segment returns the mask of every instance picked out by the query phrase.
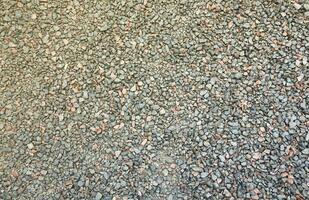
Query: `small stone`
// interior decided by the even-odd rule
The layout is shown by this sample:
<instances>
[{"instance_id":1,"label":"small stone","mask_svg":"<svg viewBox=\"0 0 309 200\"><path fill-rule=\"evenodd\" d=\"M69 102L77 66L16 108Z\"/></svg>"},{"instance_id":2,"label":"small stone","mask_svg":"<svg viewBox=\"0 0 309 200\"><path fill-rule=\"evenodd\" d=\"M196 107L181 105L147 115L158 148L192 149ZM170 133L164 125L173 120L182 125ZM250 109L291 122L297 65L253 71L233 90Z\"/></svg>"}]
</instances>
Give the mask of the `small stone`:
<instances>
[{"instance_id":1,"label":"small stone","mask_svg":"<svg viewBox=\"0 0 309 200\"><path fill-rule=\"evenodd\" d=\"M152 117L151 116L147 116L146 120L147 122L151 121Z\"/></svg>"},{"instance_id":2,"label":"small stone","mask_svg":"<svg viewBox=\"0 0 309 200\"><path fill-rule=\"evenodd\" d=\"M0 130L4 128L4 123L0 122Z\"/></svg>"},{"instance_id":3,"label":"small stone","mask_svg":"<svg viewBox=\"0 0 309 200\"><path fill-rule=\"evenodd\" d=\"M67 45L69 42L67 39L63 39L64 44Z\"/></svg>"},{"instance_id":4,"label":"small stone","mask_svg":"<svg viewBox=\"0 0 309 200\"><path fill-rule=\"evenodd\" d=\"M122 89L122 94L125 95L127 94L127 89L125 88Z\"/></svg>"},{"instance_id":5,"label":"small stone","mask_svg":"<svg viewBox=\"0 0 309 200\"><path fill-rule=\"evenodd\" d=\"M77 184L78 184L79 187L82 187L84 184L85 183L81 180L79 180Z\"/></svg>"},{"instance_id":6,"label":"small stone","mask_svg":"<svg viewBox=\"0 0 309 200\"><path fill-rule=\"evenodd\" d=\"M31 19L35 20L37 17L37 16L34 12L31 16Z\"/></svg>"},{"instance_id":7,"label":"small stone","mask_svg":"<svg viewBox=\"0 0 309 200\"><path fill-rule=\"evenodd\" d=\"M117 150L119 151L115 151L115 156L118 157L120 156L121 152L122 151Z\"/></svg>"},{"instance_id":8,"label":"small stone","mask_svg":"<svg viewBox=\"0 0 309 200\"><path fill-rule=\"evenodd\" d=\"M165 110L163 108L160 110L160 114L163 115L165 114Z\"/></svg>"},{"instance_id":9,"label":"small stone","mask_svg":"<svg viewBox=\"0 0 309 200\"><path fill-rule=\"evenodd\" d=\"M277 131L273 133L273 135L275 138L279 137L279 133Z\"/></svg>"},{"instance_id":10,"label":"small stone","mask_svg":"<svg viewBox=\"0 0 309 200\"><path fill-rule=\"evenodd\" d=\"M309 153L309 148L307 148L303 150L302 153L306 155L308 155Z\"/></svg>"},{"instance_id":11,"label":"small stone","mask_svg":"<svg viewBox=\"0 0 309 200\"><path fill-rule=\"evenodd\" d=\"M219 158L221 162L225 162L225 157L223 155L219 155Z\"/></svg>"},{"instance_id":12,"label":"small stone","mask_svg":"<svg viewBox=\"0 0 309 200\"><path fill-rule=\"evenodd\" d=\"M103 171L105 172L101 172L101 173L106 180L108 180L110 176L107 172Z\"/></svg>"},{"instance_id":13,"label":"small stone","mask_svg":"<svg viewBox=\"0 0 309 200\"><path fill-rule=\"evenodd\" d=\"M309 133L307 133L306 138L306 139L304 140L309 141Z\"/></svg>"},{"instance_id":14,"label":"small stone","mask_svg":"<svg viewBox=\"0 0 309 200\"><path fill-rule=\"evenodd\" d=\"M289 127L293 129L294 128L298 125L297 124L296 122L291 120L289 123Z\"/></svg>"},{"instance_id":15,"label":"small stone","mask_svg":"<svg viewBox=\"0 0 309 200\"><path fill-rule=\"evenodd\" d=\"M47 36L44 36L42 40L44 44L45 43L48 43L49 39L49 35L45 35Z\"/></svg>"},{"instance_id":16,"label":"small stone","mask_svg":"<svg viewBox=\"0 0 309 200\"><path fill-rule=\"evenodd\" d=\"M224 189L223 194L227 197L231 197L231 193L226 189Z\"/></svg>"},{"instance_id":17,"label":"small stone","mask_svg":"<svg viewBox=\"0 0 309 200\"><path fill-rule=\"evenodd\" d=\"M174 163L173 163L169 166L173 169L177 168L176 167L176 164Z\"/></svg>"},{"instance_id":18,"label":"small stone","mask_svg":"<svg viewBox=\"0 0 309 200\"><path fill-rule=\"evenodd\" d=\"M5 19L3 20L7 22L11 21L10 17L6 15L5 15L3 19Z\"/></svg>"},{"instance_id":19,"label":"small stone","mask_svg":"<svg viewBox=\"0 0 309 200\"><path fill-rule=\"evenodd\" d=\"M99 200L104 196L99 192L98 192L95 197L95 200Z\"/></svg>"},{"instance_id":20,"label":"small stone","mask_svg":"<svg viewBox=\"0 0 309 200\"><path fill-rule=\"evenodd\" d=\"M73 181L71 180L66 180L64 183L64 185L69 186L69 185L73 185Z\"/></svg>"},{"instance_id":21,"label":"small stone","mask_svg":"<svg viewBox=\"0 0 309 200\"><path fill-rule=\"evenodd\" d=\"M15 169L14 168L11 172L11 175L16 178L20 175L19 174L17 170Z\"/></svg>"},{"instance_id":22,"label":"small stone","mask_svg":"<svg viewBox=\"0 0 309 200\"><path fill-rule=\"evenodd\" d=\"M205 86L209 89L213 88L212 87L212 84L208 84Z\"/></svg>"},{"instance_id":23,"label":"small stone","mask_svg":"<svg viewBox=\"0 0 309 200\"><path fill-rule=\"evenodd\" d=\"M208 93L207 90L202 90L200 93L201 96L203 96L207 94Z\"/></svg>"},{"instance_id":24,"label":"small stone","mask_svg":"<svg viewBox=\"0 0 309 200\"><path fill-rule=\"evenodd\" d=\"M168 176L168 170L166 169L165 168L162 172L164 176Z\"/></svg>"},{"instance_id":25,"label":"small stone","mask_svg":"<svg viewBox=\"0 0 309 200\"><path fill-rule=\"evenodd\" d=\"M136 84L141 87L143 84L144 83L140 81Z\"/></svg>"},{"instance_id":26,"label":"small stone","mask_svg":"<svg viewBox=\"0 0 309 200\"><path fill-rule=\"evenodd\" d=\"M303 65L307 65L308 64L308 60L307 56L304 56L303 59Z\"/></svg>"},{"instance_id":27,"label":"small stone","mask_svg":"<svg viewBox=\"0 0 309 200\"><path fill-rule=\"evenodd\" d=\"M297 78L298 81L300 81L304 78L304 74L300 74Z\"/></svg>"},{"instance_id":28,"label":"small stone","mask_svg":"<svg viewBox=\"0 0 309 200\"><path fill-rule=\"evenodd\" d=\"M88 92L86 91L83 92L83 97L84 99L88 99L89 95L88 97Z\"/></svg>"},{"instance_id":29,"label":"small stone","mask_svg":"<svg viewBox=\"0 0 309 200\"><path fill-rule=\"evenodd\" d=\"M124 127L124 123L120 123L120 124L114 126L114 129L122 129Z\"/></svg>"},{"instance_id":30,"label":"small stone","mask_svg":"<svg viewBox=\"0 0 309 200\"><path fill-rule=\"evenodd\" d=\"M112 80L114 80L118 77L113 73L111 73L110 76Z\"/></svg>"},{"instance_id":31,"label":"small stone","mask_svg":"<svg viewBox=\"0 0 309 200\"><path fill-rule=\"evenodd\" d=\"M301 65L301 61L300 60L296 60L296 63L295 61L296 66L300 66Z\"/></svg>"},{"instance_id":32,"label":"small stone","mask_svg":"<svg viewBox=\"0 0 309 200\"><path fill-rule=\"evenodd\" d=\"M216 77L212 77L210 80L210 84L214 85L217 81L217 78Z\"/></svg>"},{"instance_id":33,"label":"small stone","mask_svg":"<svg viewBox=\"0 0 309 200\"><path fill-rule=\"evenodd\" d=\"M39 172L43 175L46 175L47 173L47 171L45 170L41 170L41 172Z\"/></svg>"},{"instance_id":34,"label":"small stone","mask_svg":"<svg viewBox=\"0 0 309 200\"><path fill-rule=\"evenodd\" d=\"M261 153L257 152L255 152L254 154L253 152L252 158L256 160L260 159L261 157Z\"/></svg>"},{"instance_id":35,"label":"small stone","mask_svg":"<svg viewBox=\"0 0 309 200\"><path fill-rule=\"evenodd\" d=\"M304 4L303 7L307 10L309 10L309 4Z\"/></svg>"},{"instance_id":36,"label":"small stone","mask_svg":"<svg viewBox=\"0 0 309 200\"><path fill-rule=\"evenodd\" d=\"M206 195L207 198L209 198L213 195L211 193L207 192Z\"/></svg>"},{"instance_id":37,"label":"small stone","mask_svg":"<svg viewBox=\"0 0 309 200\"><path fill-rule=\"evenodd\" d=\"M201 174L201 178L206 178L208 174L206 172L202 172Z\"/></svg>"},{"instance_id":38,"label":"small stone","mask_svg":"<svg viewBox=\"0 0 309 200\"><path fill-rule=\"evenodd\" d=\"M9 43L9 47L13 48L17 47L17 45L11 42Z\"/></svg>"},{"instance_id":39,"label":"small stone","mask_svg":"<svg viewBox=\"0 0 309 200\"><path fill-rule=\"evenodd\" d=\"M300 104L300 106L304 109L306 109L306 101L304 99Z\"/></svg>"},{"instance_id":40,"label":"small stone","mask_svg":"<svg viewBox=\"0 0 309 200\"><path fill-rule=\"evenodd\" d=\"M25 173L25 174L30 176L31 174L32 176L32 170L30 170L28 169Z\"/></svg>"},{"instance_id":41,"label":"small stone","mask_svg":"<svg viewBox=\"0 0 309 200\"><path fill-rule=\"evenodd\" d=\"M238 79L242 78L242 73L239 72L235 74L235 78Z\"/></svg>"},{"instance_id":42,"label":"small stone","mask_svg":"<svg viewBox=\"0 0 309 200\"><path fill-rule=\"evenodd\" d=\"M296 3L294 3L294 7L298 10L302 7L300 4Z\"/></svg>"},{"instance_id":43,"label":"small stone","mask_svg":"<svg viewBox=\"0 0 309 200\"><path fill-rule=\"evenodd\" d=\"M211 177L213 181L216 181L218 177L217 177L214 173Z\"/></svg>"},{"instance_id":44,"label":"small stone","mask_svg":"<svg viewBox=\"0 0 309 200\"><path fill-rule=\"evenodd\" d=\"M106 24L101 25L103 26L98 27L100 31L105 31L109 29L109 25L105 23Z\"/></svg>"},{"instance_id":45,"label":"small stone","mask_svg":"<svg viewBox=\"0 0 309 200\"><path fill-rule=\"evenodd\" d=\"M64 120L64 116L65 115L61 114L59 116L59 121L63 121Z\"/></svg>"},{"instance_id":46,"label":"small stone","mask_svg":"<svg viewBox=\"0 0 309 200\"><path fill-rule=\"evenodd\" d=\"M145 146L147 142L147 139L144 139L141 144L143 146Z\"/></svg>"},{"instance_id":47,"label":"small stone","mask_svg":"<svg viewBox=\"0 0 309 200\"><path fill-rule=\"evenodd\" d=\"M130 91L133 92L135 92L137 88L136 89L136 85L132 86L134 87L131 87Z\"/></svg>"},{"instance_id":48,"label":"small stone","mask_svg":"<svg viewBox=\"0 0 309 200\"><path fill-rule=\"evenodd\" d=\"M250 23L245 23L244 26L246 28L250 28Z\"/></svg>"},{"instance_id":49,"label":"small stone","mask_svg":"<svg viewBox=\"0 0 309 200\"><path fill-rule=\"evenodd\" d=\"M30 142L27 146L29 150L30 148L30 150L34 148L34 145L31 143Z\"/></svg>"}]
</instances>

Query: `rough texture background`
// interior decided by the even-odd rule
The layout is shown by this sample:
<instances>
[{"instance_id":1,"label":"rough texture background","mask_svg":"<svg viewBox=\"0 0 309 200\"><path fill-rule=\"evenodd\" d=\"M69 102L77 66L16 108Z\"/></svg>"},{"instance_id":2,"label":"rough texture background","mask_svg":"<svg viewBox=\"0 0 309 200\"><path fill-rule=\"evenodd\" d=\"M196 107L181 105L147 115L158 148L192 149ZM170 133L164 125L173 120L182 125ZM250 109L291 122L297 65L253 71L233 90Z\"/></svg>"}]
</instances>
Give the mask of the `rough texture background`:
<instances>
[{"instance_id":1,"label":"rough texture background","mask_svg":"<svg viewBox=\"0 0 309 200\"><path fill-rule=\"evenodd\" d=\"M94 1L1 0L0 6L0 199L182 199L291 199L300 200L309 198L309 147L309 110L308 56L309 52L309 2L282 0L228 0L204 1L184 0Z\"/></svg>"}]
</instances>

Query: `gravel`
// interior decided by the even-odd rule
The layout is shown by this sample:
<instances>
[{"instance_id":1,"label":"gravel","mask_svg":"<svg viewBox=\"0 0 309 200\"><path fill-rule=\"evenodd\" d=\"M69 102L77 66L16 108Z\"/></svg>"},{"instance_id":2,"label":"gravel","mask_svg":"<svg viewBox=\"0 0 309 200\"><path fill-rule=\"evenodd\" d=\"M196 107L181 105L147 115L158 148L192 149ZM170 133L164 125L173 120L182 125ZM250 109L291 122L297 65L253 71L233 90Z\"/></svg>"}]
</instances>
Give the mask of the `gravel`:
<instances>
[{"instance_id":1,"label":"gravel","mask_svg":"<svg viewBox=\"0 0 309 200\"><path fill-rule=\"evenodd\" d=\"M305 0L291 1L276 0L272 1L200 1L194 0L182 1L123 1L23 1L1 1L0 37L1 41L0 76L0 199L182 199L307 199L309 195L308 179L309 151L309 63L309 2Z\"/></svg>"}]
</instances>

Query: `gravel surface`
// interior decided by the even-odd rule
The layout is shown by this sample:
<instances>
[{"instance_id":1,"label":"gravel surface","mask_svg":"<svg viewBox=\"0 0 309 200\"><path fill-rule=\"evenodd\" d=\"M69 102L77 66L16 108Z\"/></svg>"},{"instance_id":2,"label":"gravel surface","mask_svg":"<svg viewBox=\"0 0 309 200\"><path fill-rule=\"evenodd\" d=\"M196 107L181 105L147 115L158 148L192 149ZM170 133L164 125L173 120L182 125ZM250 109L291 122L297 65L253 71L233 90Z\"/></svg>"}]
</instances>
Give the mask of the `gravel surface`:
<instances>
[{"instance_id":1,"label":"gravel surface","mask_svg":"<svg viewBox=\"0 0 309 200\"><path fill-rule=\"evenodd\" d=\"M283 199L305 200L309 198L309 43L309 1L301 0L155 0L98 0L72 1L22 0L18 1L2 0L0 4L0 171L0 199L102 199L106 200L139 199Z\"/></svg>"}]
</instances>

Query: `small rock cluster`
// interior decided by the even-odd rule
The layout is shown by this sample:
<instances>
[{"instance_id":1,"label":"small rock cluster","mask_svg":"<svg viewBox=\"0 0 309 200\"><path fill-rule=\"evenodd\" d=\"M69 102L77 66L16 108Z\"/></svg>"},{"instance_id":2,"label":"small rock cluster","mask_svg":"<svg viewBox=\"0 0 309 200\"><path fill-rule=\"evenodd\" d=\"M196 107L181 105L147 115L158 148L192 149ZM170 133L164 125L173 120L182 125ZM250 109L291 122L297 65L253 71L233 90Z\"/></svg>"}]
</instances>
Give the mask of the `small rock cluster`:
<instances>
[{"instance_id":1,"label":"small rock cluster","mask_svg":"<svg viewBox=\"0 0 309 200\"><path fill-rule=\"evenodd\" d=\"M94 199L98 200L139 199L288 199L303 200L309 198L309 108L309 2L304 0L287 1L283 0L259 0L253 1L231 0L199 0L159 1L141 0L101 1L97 0L73 1L4 1L0 3L0 137L0 199Z\"/></svg>"}]
</instances>

